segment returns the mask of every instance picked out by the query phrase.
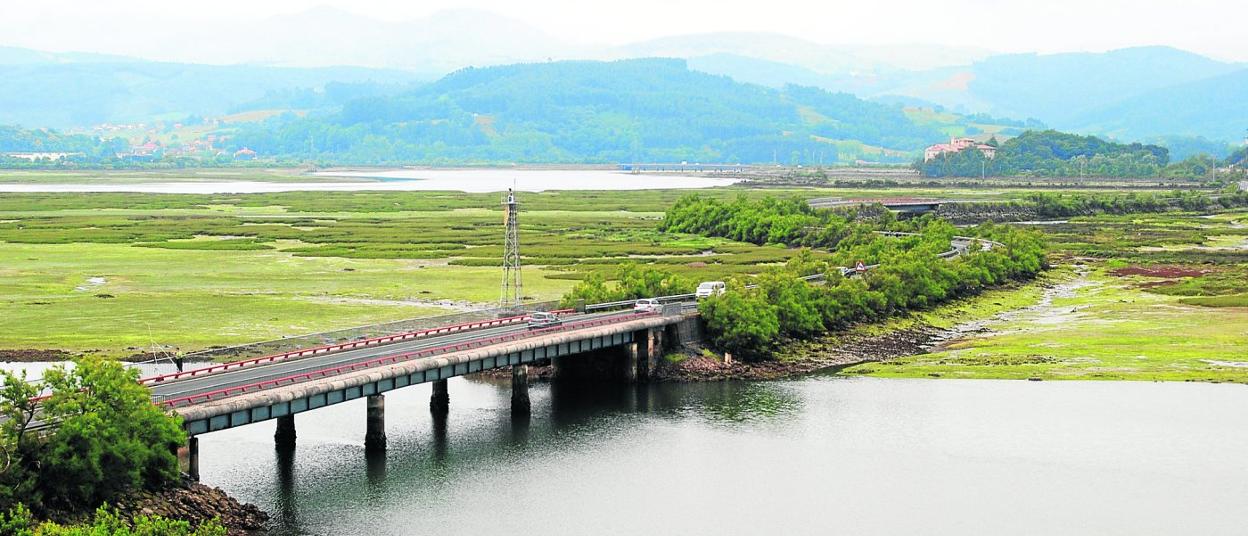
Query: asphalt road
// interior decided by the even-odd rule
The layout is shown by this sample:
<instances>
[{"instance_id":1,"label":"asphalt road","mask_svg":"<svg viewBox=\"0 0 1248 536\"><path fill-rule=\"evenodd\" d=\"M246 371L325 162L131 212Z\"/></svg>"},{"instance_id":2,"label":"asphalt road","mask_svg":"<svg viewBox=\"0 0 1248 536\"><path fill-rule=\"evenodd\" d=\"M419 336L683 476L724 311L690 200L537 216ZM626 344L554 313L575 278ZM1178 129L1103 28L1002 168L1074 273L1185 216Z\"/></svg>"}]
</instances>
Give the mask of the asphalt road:
<instances>
[{"instance_id":1,"label":"asphalt road","mask_svg":"<svg viewBox=\"0 0 1248 536\"><path fill-rule=\"evenodd\" d=\"M226 388L250 384L358 362L367 361L371 359L512 333L529 331L525 323L460 332L324 354L314 355L194 376L150 384L153 399L157 401L206 393ZM565 323L584 321L607 317L633 315L632 310L565 316Z\"/></svg>"}]
</instances>

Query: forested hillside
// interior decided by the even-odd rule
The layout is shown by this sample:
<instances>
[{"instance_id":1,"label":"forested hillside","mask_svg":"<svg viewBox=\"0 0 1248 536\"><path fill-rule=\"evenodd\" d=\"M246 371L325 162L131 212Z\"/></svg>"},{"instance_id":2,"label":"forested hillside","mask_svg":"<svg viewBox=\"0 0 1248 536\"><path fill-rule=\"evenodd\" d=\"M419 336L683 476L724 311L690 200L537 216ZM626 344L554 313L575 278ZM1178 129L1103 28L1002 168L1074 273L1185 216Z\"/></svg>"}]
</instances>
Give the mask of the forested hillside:
<instances>
[{"instance_id":1,"label":"forested hillside","mask_svg":"<svg viewBox=\"0 0 1248 536\"><path fill-rule=\"evenodd\" d=\"M127 147L127 143L120 139L103 139L91 136L78 134L71 135L52 130L34 130L11 126L0 125L0 163L4 160L3 153L19 152L52 152L83 153L83 157L93 160L110 158Z\"/></svg>"},{"instance_id":2,"label":"forested hillside","mask_svg":"<svg viewBox=\"0 0 1248 536\"><path fill-rule=\"evenodd\" d=\"M944 135L932 128L915 124L896 106L863 101L851 95L795 86L777 89L735 82L731 79L690 70L682 59L644 59L612 62L574 61L464 69L416 90L396 96L357 99L344 106L341 112L304 118L286 115L241 130L231 142L269 156L297 156L347 163L580 162L683 161L806 164L837 161L834 140L856 140L872 146L911 152Z\"/></svg>"}]
</instances>

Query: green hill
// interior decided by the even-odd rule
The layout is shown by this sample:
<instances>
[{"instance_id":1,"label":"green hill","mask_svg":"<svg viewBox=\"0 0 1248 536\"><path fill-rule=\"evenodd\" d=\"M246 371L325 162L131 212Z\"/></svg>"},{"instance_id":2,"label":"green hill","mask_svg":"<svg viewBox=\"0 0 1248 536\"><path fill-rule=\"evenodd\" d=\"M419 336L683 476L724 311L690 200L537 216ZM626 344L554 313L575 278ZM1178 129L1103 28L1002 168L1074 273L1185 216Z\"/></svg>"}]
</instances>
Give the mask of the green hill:
<instances>
[{"instance_id":1,"label":"green hill","mask_svg":"<svg viewBox=\"0 0 1248 536\"><path fill-rule=\"evenodd\" d=\"M457 71L436 82L401 95L358 99L347 103L340 112L300 118L289 115L242 128L231 141L238 147L246 146L264 155L309 157L343 163L584 162L683 161L807 164L836 161L836 140L851 140L895 151L914 152L945 135L933 128L915 123L897 106L865 101L848 94L796 86L767 88L689 69L683 59L640 59L611 62L580 61L522 64Z\"/></svg>"}]
</instances>

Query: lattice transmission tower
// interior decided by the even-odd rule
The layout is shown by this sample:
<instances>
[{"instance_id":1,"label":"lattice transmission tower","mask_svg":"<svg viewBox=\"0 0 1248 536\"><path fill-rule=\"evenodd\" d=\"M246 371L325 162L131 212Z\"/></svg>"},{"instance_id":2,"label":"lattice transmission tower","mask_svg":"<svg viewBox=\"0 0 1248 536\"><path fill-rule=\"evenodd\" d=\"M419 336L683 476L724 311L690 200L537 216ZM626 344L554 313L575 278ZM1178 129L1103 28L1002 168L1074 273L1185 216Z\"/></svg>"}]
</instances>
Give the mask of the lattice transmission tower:
<instances>
[{"instance_id":1,"label":"lattice transmission tower","mask_svg":"<svg viewBox=\"0 0 1248 536\"><path fill-rule=\"evenodd\" d=\"M523 296L518 233L518 206L513 189L509 189L503 202L504 208L505 235L503 265L503 275L500 304L505 307L520 304Z\"/></svg>"}]
</instances>

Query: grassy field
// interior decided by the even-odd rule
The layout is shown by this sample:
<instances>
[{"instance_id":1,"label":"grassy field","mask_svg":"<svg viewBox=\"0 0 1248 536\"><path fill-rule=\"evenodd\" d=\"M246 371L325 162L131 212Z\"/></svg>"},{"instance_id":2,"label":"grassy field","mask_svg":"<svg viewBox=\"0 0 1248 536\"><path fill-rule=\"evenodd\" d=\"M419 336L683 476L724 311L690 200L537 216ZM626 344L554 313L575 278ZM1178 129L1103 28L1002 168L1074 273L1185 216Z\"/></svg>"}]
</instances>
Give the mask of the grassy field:
<instances>
[{"instance_id":1,"label":"grassy field","mask_svg":"<svg viewBox=\"0 0 1248 536\"><path fill-rule=\"evenodd\" d=\"M432 192L390 193L301 193L254 195L18 194L0 195L0 349L54 349L127 357L161 343L188 350L443 313L495 303L499 293L502 222L497 195ZM624 263L651 263L700 281L759 271L794 254L790 250L687 235L666 234L653 230L664 209L683 192L597 192L525 194L521 230L526 296L532 300L556 300L590 270L610 275Z\"/></svg>"}]
</instances>

